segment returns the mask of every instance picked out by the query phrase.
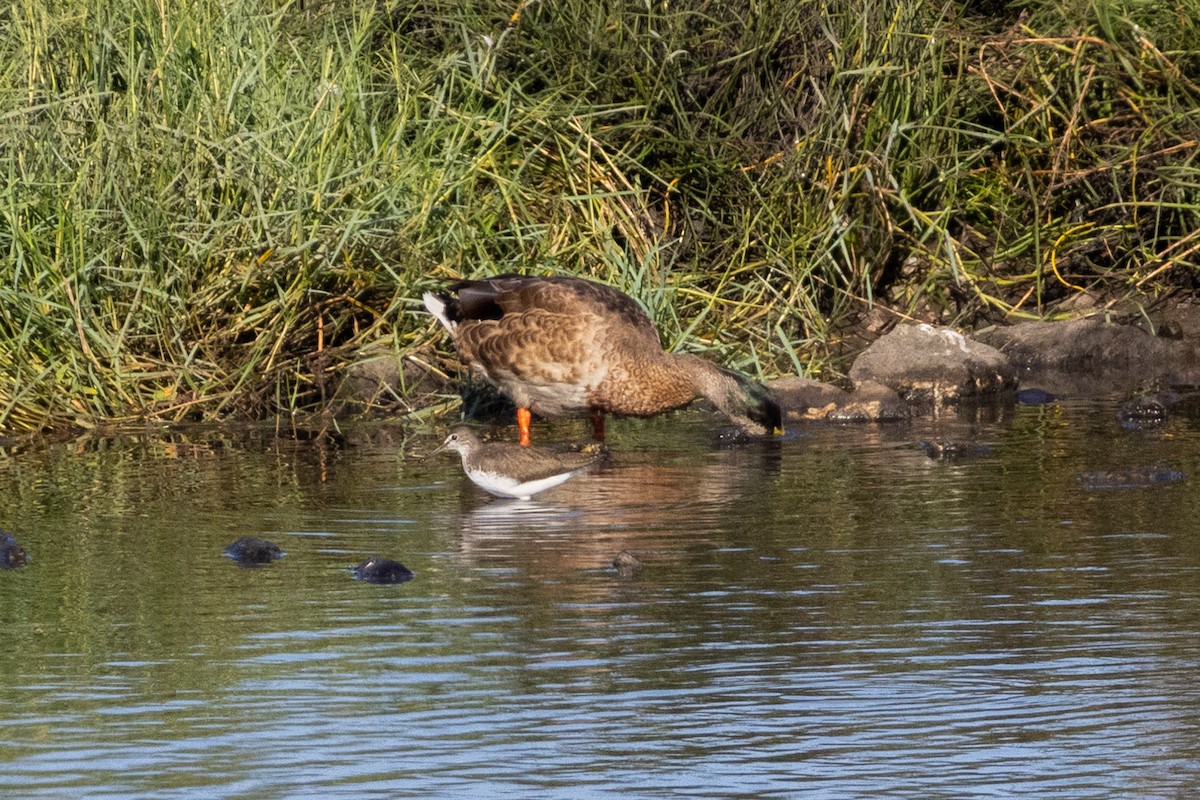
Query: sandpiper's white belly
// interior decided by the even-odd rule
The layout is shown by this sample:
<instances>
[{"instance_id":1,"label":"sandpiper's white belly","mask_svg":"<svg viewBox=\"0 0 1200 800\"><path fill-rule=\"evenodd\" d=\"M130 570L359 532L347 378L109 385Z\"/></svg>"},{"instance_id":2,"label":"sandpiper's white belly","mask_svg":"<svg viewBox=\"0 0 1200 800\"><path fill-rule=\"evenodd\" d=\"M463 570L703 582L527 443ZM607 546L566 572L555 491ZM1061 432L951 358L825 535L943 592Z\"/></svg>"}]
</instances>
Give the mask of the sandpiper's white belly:
<instances>
[{"instance_id":1,"label":"sandpiper's white belly","mask_svg":"<svg viewBox=\"0 0 1200 800\"><path fill-rule=\"evenodd\" d=\"M564 483L581 470L572 470L542 478L523 482L509 476L479 469L468 472L468 476L474 483L490 493L502 497L514 498L526 500L541 492Z\"/></svg>"}]
</instances>

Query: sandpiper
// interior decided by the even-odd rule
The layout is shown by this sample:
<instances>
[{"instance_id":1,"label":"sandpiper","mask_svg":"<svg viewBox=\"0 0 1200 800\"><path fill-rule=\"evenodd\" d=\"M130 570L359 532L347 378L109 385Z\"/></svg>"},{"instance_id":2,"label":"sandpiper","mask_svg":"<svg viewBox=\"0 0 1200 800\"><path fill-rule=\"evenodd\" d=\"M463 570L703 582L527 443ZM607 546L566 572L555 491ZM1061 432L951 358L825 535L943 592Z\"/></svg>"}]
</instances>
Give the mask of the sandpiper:
<instances>
[{"instance_id":1,"label":"sandpiper","mask_svg":"<svg viewBox=\"0 0 1200 800\"><path fill-rule=\"evenodd\" d=\"M431 455L448 450L456 451L461 457L464 472L470 480L491 494L501 497L528 500L534 495L563 483L587 468L597 459L595 455L568 452L557 453L538 447L483 441L469 428L457 427L451 431L441 446L432 451Z\"/></svg>"},{"instance_id":2,"label":"sandpiper","mask_svg":"<svg viewBox=\"0 0 1200 800\"><path fill-rule=\"evenodd\" d=\"M683 406L702 395L745 431L758 436L782 433L781 411L770 390L750 378L693 355L664 352L652 320L634 299L611 287L581 278L508 275L479 280L464 280L450 284L445 292L424 294L424 304L450 334L460 357L473 373L491 383L516 403L521 445L528 445L531 412L542 416L591 415L596 440L603 439L604 414L647 416Z\"/></svg>"}]
</instances>

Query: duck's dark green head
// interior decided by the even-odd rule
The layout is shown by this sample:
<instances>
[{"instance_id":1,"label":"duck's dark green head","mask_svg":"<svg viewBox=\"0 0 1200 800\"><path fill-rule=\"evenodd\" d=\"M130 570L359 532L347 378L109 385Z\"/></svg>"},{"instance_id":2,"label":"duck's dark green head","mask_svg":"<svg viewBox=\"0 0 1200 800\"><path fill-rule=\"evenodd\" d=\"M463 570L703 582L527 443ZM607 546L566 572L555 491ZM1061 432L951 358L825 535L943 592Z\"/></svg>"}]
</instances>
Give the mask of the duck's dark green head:
<instances>
[{"instance_id":1,"label":"duck's dark green head","mask_svg":"<svg viewBox=\"0 0 1200 800\"><path fill-rule=\"evenodd\" d=\"M781 435L783 431L782 411L773 393L763 384L737 374L739 388L741 392L745 409L745 417L756 425L761 427L762 431L752 431L764 435Z\"/></svg>"},{"instance_id":2,"label":"duck's dark green head","mask_svg":"<svg viewBox=\"0 0 1200 800\"><path fill-rule=\"evenodd\" d=\"M696 370L696 384L698 392L706 397L743 430L753 435L779 435L783 433L782 413L779 405L772 392L766 386L739 373L704 361L709 367Z\"/></svg>"}]
</instances>

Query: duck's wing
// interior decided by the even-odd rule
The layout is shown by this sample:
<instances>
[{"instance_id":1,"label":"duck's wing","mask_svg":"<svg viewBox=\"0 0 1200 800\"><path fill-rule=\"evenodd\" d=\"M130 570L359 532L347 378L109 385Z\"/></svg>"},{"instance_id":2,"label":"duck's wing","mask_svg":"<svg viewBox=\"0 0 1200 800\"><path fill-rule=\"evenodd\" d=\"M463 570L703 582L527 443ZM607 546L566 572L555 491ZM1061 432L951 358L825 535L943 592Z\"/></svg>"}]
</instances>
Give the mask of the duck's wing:
<instances>
[{"instance_id":1,"label":"duck's wing","mask_svg":"<svg viewBox=\"0 0 1200 800\"><path fill-rule=\"evenodd\" d=\"M449 308L454 321L501 320L507 316L536 312L587 318L607 327L623 331L626 336L652 339L657 347L659 343L657 330L642 307L630 297L606 285L574 277L542 277L505 274L482 280L459 281L447 287L456 295L456 302Z\"/></svg>"}]
</instances>

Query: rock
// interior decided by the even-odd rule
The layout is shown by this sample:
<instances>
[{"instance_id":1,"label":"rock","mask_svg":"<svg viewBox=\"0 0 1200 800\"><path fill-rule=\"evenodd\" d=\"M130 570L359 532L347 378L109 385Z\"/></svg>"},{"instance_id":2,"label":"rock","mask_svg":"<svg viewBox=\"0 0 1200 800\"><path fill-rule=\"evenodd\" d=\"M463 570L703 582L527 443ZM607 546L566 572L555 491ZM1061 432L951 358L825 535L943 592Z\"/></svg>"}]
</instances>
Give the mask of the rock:
<instances>
[{"instance_id":1,"label":"rock","mask_svg":"<svg viewBox=\"0 0 1200 800\"><path fill-rule=\"evenodd\" d=\"M392 584L405 582L414 578L414 573L398 561L376 557L365 560L353 569L354 577L365 582L379 584Z\"/></svg>"},{"instance_id":2,"label":"rock","mask_svg":"<svg viewBox=\"0 0 1200 800\"><path fill-rule=\"evenodd\" d=\"M1172 373L1195 361L1195 349L1189 342L1153 336L1134 326L1109 323L1096 317L1058 322L1028 322L1008 327L991 329L978 335L979 340L1000 350L1020 369L1040 377L1051 376L1047 382L1053 390L1066 385L1066 393L1078 396L1106 394Z\"/></svg>"},{"instance_id":3,"label":"rock","mask_svg":"<svg viewBox=\"0 0 1200 800\"><path fill-rule=\"evenodd\" d=\"M858 384L841 405L828 413L825 419L838 422L895 422L907 419L911 416L911 408L890 388L874 381L864 380Z\"/></svg>"},{"instance_id":4,"label":"rock","mask_svg":"<svg viewBox=\"0 0 1200 800\"><path fill-rule=\"evenodd\" d=\"M612 565L613 567L621 577L631 577L642 568L643 564L641 560L635 555L627 551L621 551L613 558Z\"/></svg>"},{"instance_id":5,"label":"rock","mask_svg":"<svg viewBox=\"0 0 1200 800\"><path fill-rule=\"evenodd\" d=\"M824 420L840 422L875 422L908 419L911 411L895 392L884 385L865 380L850 393L834 385L798 376L787 376L768 383L783 412L785 422L819 421Z\"/></svg>"},{"instance_id":6,"label":"rock","mask_svg":"<svg viewBox=\"0 0 1200 800\"><path fill-rule=\"evenodd\" d=\"M1094 490L1122 489L1141 488L1178 482L1184 480L1187 476L1186 472L1169 468L1149 466L1123 470L1088 472L1083 473L1077 477L1084 488Z\"/></svg>"},{"instance_id":7,"label":"rock","mask_svg":"<svg viewBox=\"0 0 1200 800\"><path fill-rule=\"evenodd\" d=\"M10 533L0 531L0 568L15 568L23 565L29 561L29 557L24 549Z\"/></svg>"},{"instance_id":8,"label":"rock","mask_svg":"<svg viewBox=\"0 0 1200 800\"><path fill-rule=\"evenodd\" d=\"M951 461L975 458L989 454L994 450L991 446L976 442L948 440L925 440L918 444L930 459Z\"/></svg>"},{"instance_id":9,"label":"rock","mask_svg":"<svg viewBox=\"0 0 1200 800\"><path fill-rule=\"evenodd\" d=\"M784 422L808 421L824 419L830 412L846 402L849 396L846 391L835 386L815 380L798 376L786 376L767 383L767 387L772 391L783 413Z\"/></svg>"},{"instance_id":10,"label":"rock","mask_svg":"<svg viewBox=\"0 0 1200 800\"><path fill-rule=\"evenodd\" d=\"M982 398L1012 392L1017 388L1017 373L1011 362L995 348L969 339L952 329L921 325L901 325L876 341L856 359L848 375L856 386L870 380L893 389L907 404L951 405L968 398Z\"/></svg>"},{"instance_id":11,"label":"rock","mask_svg":"<svg viewBox=\"0 0 1200 800\"><path fill-rule=\"evenodd\" d=\"M223 553L233 559L241 566L262 566L286 555L279 547L270 541L250 536L244 536L231 543Z\"/></svg>"},{"instance_id":12,"label":"rock","mask_svg":"<svg viewBox=\"0 0 1200 800\"><path fill-rule=\"evenodd\" d=\"M1193 298L1184 298L1166 303L1150 315L1158 336L1170 339L1181 339L1195 342L1200 340L1200 304Z\"/></svg>"}]
</instances>

